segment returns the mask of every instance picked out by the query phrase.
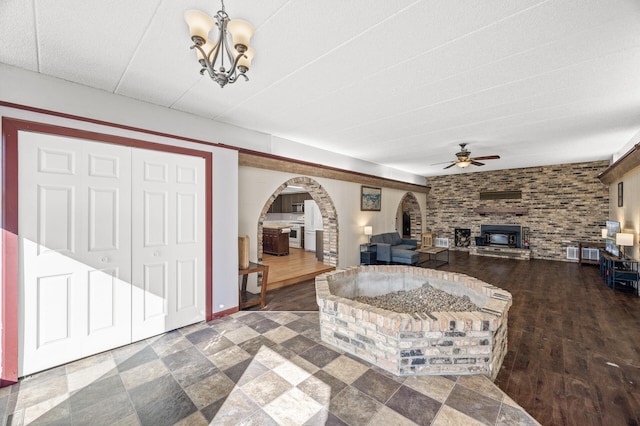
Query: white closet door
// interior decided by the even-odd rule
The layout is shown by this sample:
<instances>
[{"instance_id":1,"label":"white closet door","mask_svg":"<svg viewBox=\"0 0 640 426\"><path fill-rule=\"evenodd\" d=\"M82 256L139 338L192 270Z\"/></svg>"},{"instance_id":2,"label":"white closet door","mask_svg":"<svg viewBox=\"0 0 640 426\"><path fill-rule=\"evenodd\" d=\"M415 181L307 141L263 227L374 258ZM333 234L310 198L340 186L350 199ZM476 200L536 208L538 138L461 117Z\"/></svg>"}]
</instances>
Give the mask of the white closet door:
<instances>
[{"instance_id":1,"label":"white closet door","mask_svg":"<svg viewBox=\"0 0 640 426\"><path fill-rule=\"evenodd\" d=\"M131 239L130 148L38 133L19 132L19 173L20 307L20 339L19 376L26 375L131 342Z\"/></svg>"},{"instance_id":2,"label":"white closet door","mask_svg":"<svg viewBox=\"0 0 640 426\"><path fill-rule=\"evenodd\" d=\"M132 158L133 214L132 232L133 288L132 334L135 341L205 319L205 174L204 159L196 157L145 150L134 150Z\"/></svg>"}]
</instances>

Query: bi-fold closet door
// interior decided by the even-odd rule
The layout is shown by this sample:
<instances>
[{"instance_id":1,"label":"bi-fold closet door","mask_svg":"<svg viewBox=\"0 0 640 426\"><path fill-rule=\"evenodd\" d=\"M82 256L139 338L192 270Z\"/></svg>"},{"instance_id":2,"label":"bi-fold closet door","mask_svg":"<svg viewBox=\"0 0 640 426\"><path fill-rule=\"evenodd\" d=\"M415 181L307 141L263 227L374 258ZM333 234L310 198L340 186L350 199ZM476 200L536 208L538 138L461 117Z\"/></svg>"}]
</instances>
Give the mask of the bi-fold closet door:
<instances>
[{"instance_id":1,"label":"bi-fold closet door","mask_svg":"<svg viewBox=\"0 0 640 426\"><path fill-rule=\"evenodd\" d=\"M19 376L23 376L205 319L205 205L204 160L198 157L141 149L52 135L20 131L19 136L19 209L20 271L19 302Z\"/></svg>"}]
</instances>

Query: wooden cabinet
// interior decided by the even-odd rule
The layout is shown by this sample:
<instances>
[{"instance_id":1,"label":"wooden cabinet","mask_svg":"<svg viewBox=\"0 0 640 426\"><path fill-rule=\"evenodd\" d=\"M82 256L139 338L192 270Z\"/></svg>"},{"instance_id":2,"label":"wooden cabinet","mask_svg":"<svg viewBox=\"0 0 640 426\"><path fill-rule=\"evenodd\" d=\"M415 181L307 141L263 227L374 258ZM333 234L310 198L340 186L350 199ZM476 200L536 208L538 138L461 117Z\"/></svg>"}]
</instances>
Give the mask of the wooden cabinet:
<instances>
[{"instance_id":1,"label":"wooden cabinet","mask_svg":"<svg viewBox=\"0 0 640 426\"><path fill-rule=\"evenodd\" d=\"M292 204L297 203L305 203L303 201L313 199L309 193L295 193L293 194L282 194L277 197L274 201L267 212L272 213L292 213Z\"/></svg>"},{"instance_id":2,"label":"wooden cabinet","mask_svg":"<svg viewBox=\"0 0 640 426\"><path fill-rule=\"evenodd\" d=\"M275 255L289 255L289 233L282 233L281 229L275 228L263 228L263 253Z\"/></svg>"},{"instance_id":3,"label":"wooden cabinet","mask_svg":"<svg viewBox=\"0 0 640 426\"><path fill-rule=\"evenodd\" d=\"M282 195L281 195L277 197L276 198L270 207L268 211L268 213L282 213Z\"/></svg>"}]
</instances>

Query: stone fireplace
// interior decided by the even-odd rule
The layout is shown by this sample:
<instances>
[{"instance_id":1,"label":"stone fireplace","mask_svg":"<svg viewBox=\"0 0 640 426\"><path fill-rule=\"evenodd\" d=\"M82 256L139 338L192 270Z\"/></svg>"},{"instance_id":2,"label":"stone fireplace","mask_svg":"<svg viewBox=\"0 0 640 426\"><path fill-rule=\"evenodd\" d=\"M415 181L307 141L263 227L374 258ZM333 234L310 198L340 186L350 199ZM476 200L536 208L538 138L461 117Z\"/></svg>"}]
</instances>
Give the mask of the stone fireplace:
<instances>
[{"instance_id":1,"label":"stone fireplace","mask_svg":"<svg viewBox=\"0 0 640 426\"><path fill-rule=\"evenodd\" d=\"M316 292L320 317L321 337L324 342L357 356L397 375L448 375L485 374L493 380L497 375L507 350L507 316L511 301L511 294L467 275L417 267L377 265L353 267L324 274L316 277ZM359 296L373 297L400 290L410 291L425 284L457 296L466 296L480 308L476 312L462 312L396 313L352 300Z\"/></svg>"}]
</instances>

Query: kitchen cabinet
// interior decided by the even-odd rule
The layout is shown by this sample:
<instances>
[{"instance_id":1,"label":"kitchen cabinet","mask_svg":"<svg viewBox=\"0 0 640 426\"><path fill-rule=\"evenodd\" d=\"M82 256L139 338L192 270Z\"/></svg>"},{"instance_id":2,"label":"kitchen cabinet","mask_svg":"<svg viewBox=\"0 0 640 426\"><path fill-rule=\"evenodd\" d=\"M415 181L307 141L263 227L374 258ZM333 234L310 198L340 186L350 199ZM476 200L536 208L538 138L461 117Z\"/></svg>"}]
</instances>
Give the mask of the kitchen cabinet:
<instances>
[{"instance_id":1,"label":"kitchen cabinet","mask_svg":"<svg viewBox=\"0 0 640 426\"><path fill-rule=\"evenodd\" d=\"M292 213L292 204L297 203L305 203L303 201L313 199L309 193L305 192L306 193L283 194L279 195L274 201L267 212L272 213Z\"/></svg>"},{"instance_id":2,"label":"kitchen cabinet","mask_svg":"<svg viewBox=\"0 0 640 426\"><path fill-rule=\"evenodd\" d=\"M265 227L263 230L263 253L275 255L289 255L289 233L283 233L281 228L269 228Z\"/></svg>"},{"instance_id":3,"label":"kitchen cabinet","mask_svg":"<svg viewBox=\"0 0 640 426\"><path fill-rule=\"evenodd\" d=\"M270 207L268 211L268 213L282 213L282 195L281 195L277 197L276 198Z\"/></svg>"}]
</instances>

